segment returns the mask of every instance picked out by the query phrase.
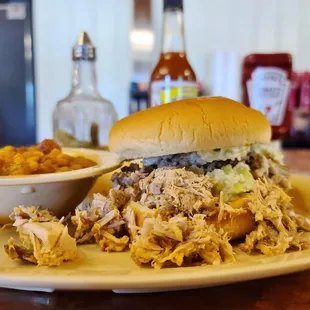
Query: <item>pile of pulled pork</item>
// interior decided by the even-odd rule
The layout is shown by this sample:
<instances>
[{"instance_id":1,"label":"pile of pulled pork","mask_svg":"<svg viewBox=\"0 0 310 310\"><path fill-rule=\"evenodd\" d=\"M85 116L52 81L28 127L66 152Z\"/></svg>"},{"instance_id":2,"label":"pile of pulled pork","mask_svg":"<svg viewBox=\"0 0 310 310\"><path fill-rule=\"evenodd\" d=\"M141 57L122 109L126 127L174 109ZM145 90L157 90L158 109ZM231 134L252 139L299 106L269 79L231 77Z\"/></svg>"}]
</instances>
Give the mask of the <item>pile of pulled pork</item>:
<instances>
[{"instance_id":1,"label":"pile of pulled pork","mask_svg":"<svg viewBox=\"0 0 310 310\"><path fill-rule=\"evenodd\" d=\"M155 268L172 265L215 264L235 261L234 251L230 241L232 236L215 223L245 213L250 213L253 217L253 226L245 238L239 240L238 247L249 254L258 252L267 255L277 255L292 250L305 248L308 243L303 236L303 232L310 230L309 221L293 211L289 197L285 192L289 187L288 173L282 162L281 156L268 145L253 145L239 148L231 148L198 153L180 154L160 157L148 158L124 167L112 176L113 186L107 198L97 193L93 200L76 209L72 221L76 227L75 239L81 244L96 242L103 251L122 251L128 248L134 261L139 264L150 264ZM215 217L217 221L211 221Z\"/></svg>"}]
</instances>

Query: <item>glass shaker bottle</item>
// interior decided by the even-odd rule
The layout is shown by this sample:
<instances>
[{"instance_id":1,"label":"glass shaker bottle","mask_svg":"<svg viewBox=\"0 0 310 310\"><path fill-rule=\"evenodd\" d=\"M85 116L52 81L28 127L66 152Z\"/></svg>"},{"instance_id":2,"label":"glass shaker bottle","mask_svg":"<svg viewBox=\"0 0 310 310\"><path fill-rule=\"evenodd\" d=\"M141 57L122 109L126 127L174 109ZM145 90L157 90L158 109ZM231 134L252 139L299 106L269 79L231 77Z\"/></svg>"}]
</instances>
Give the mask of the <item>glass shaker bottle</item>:
<instances>
[{"instance_id":1,"label":"glass shaker bottle","mask_svg":"<svg viewBox=\"0 0 310 310\"><path fill-rule=\"evenodd\" d=\"M72 57L74 65L72 80L72 88L68 96L58 102L53 114L53 129L55 141L62 146L69 147L78 147L98 149L107 149L108 135L111 128L117 120L117 114L111 102L101 97L98 91L97 86L95 65L96 55L96 50L86 32L82 32L79 36L76 44L73 48Z\"/></svg>"}]
</instances>

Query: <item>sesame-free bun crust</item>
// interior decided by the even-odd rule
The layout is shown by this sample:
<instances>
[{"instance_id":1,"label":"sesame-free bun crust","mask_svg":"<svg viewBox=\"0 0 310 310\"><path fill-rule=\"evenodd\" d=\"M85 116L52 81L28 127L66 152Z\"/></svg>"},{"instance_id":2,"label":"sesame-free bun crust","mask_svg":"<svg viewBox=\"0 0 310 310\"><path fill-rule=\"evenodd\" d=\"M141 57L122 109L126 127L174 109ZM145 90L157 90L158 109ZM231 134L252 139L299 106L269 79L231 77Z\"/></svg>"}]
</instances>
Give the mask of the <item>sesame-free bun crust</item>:
<instances>
[{"instance_id":1,"label":"sesame-free bun crust","mask_svg":"<svg viewBox=\"0 0 310 310\"><path fill-rule=\"evenodd\" d=\"M240 103L223 97L200 97L198 98L181 100L147 109L136 113L122 119L115 124L111 130L109 137L109 149L126 159L143 158L182 153L188 153L198 151L213 150L213 149L247 145L255 143L269 143L271 136L271 129L269 123L263 114L258 111L251 109Z\"/></svg>"}]
</instances>

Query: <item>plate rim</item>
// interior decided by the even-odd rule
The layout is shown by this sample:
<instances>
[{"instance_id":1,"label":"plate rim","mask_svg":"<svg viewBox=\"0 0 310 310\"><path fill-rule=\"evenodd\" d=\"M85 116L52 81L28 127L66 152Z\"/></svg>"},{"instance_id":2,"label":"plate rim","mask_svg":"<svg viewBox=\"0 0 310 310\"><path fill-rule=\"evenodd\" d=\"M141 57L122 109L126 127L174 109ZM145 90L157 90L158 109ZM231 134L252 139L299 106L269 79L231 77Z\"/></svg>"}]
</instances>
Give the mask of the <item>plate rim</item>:
<instances>
[{"instance_id":1,"label":"plate rim","mask_svg":"<svg viewBox=\"0 0 310 310\"><path fill-rule=\"evenodd\" d=\"M257 264L257 260L253 260L248 266L239 266L238 262L221 265L223 267L207 265L205 269L203 266L191 267L176 267L177 273L164 273L165 268L158 270L155 274L139 275L129 275L119 274L90 276L78 274L63 275L29 274L11 274L8 272L0 272L0 287L10 286L13 287L22 287L26 288L33 287L49 288L63 290L73 289L78 290L92 290L96 289L109 290L119 289L126 290L179 288L202 287L221 285L284 275L310 269L310 250L304 250L299 252L286 253L278 256L279 259L275 259L275 255L269 258L274 262L268 262L268 257L261 256L266 262ZM301 257L289 260L282 261L279 267L279 263L280 258L304 252ZM228 270L224 267L233 264L237 267ZM187 268L195 269L193 272L181 272ZM208 267L215 268L219 268L208 274ZM125 251L123 255L129 255ZM147 269L146 270L153 271L153 269Z\"/></svg>"}]
</instances>

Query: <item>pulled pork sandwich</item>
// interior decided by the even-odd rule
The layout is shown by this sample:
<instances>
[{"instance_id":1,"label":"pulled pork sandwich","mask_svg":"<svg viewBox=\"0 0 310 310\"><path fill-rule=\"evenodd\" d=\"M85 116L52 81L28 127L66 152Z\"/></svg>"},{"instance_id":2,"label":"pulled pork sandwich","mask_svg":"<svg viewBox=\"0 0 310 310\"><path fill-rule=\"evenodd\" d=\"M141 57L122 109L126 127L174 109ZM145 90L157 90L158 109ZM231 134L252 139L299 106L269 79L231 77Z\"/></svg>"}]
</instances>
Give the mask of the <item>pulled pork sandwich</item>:
<instances>
[{"instance_id":1,"label":"pulled pork sandwich","mask_svg":"<svg viewBox=\"0 0 310 310\"><path fill-rule=\"evenodd\" d=\"M202 97L195 99L187 99L155 107L136 113L117 122L110 132L109 141L109 149L118 154L131 163L112 175L113 186L107 198L97 194L90 203L81 208L77 209L73 221L77 226L76 238L78 243L97 242L102 250L121 251L129 247L133 260L140 265L149 264L156 268L175 264L179 266L205 263L212 264L235 261L235 254L232 244L232 240L238 240L237 246L247 253L262 253L266 255L275 255L283 253L288 250L301 249L307 244L303 237L303 231L310 230L307 220L293 211L287 191L290 187L288 172L283 164L282 154L270 145L271 129L267 119L259 112L229 99L220 97Z\"/></svg>"}]
</instances>

